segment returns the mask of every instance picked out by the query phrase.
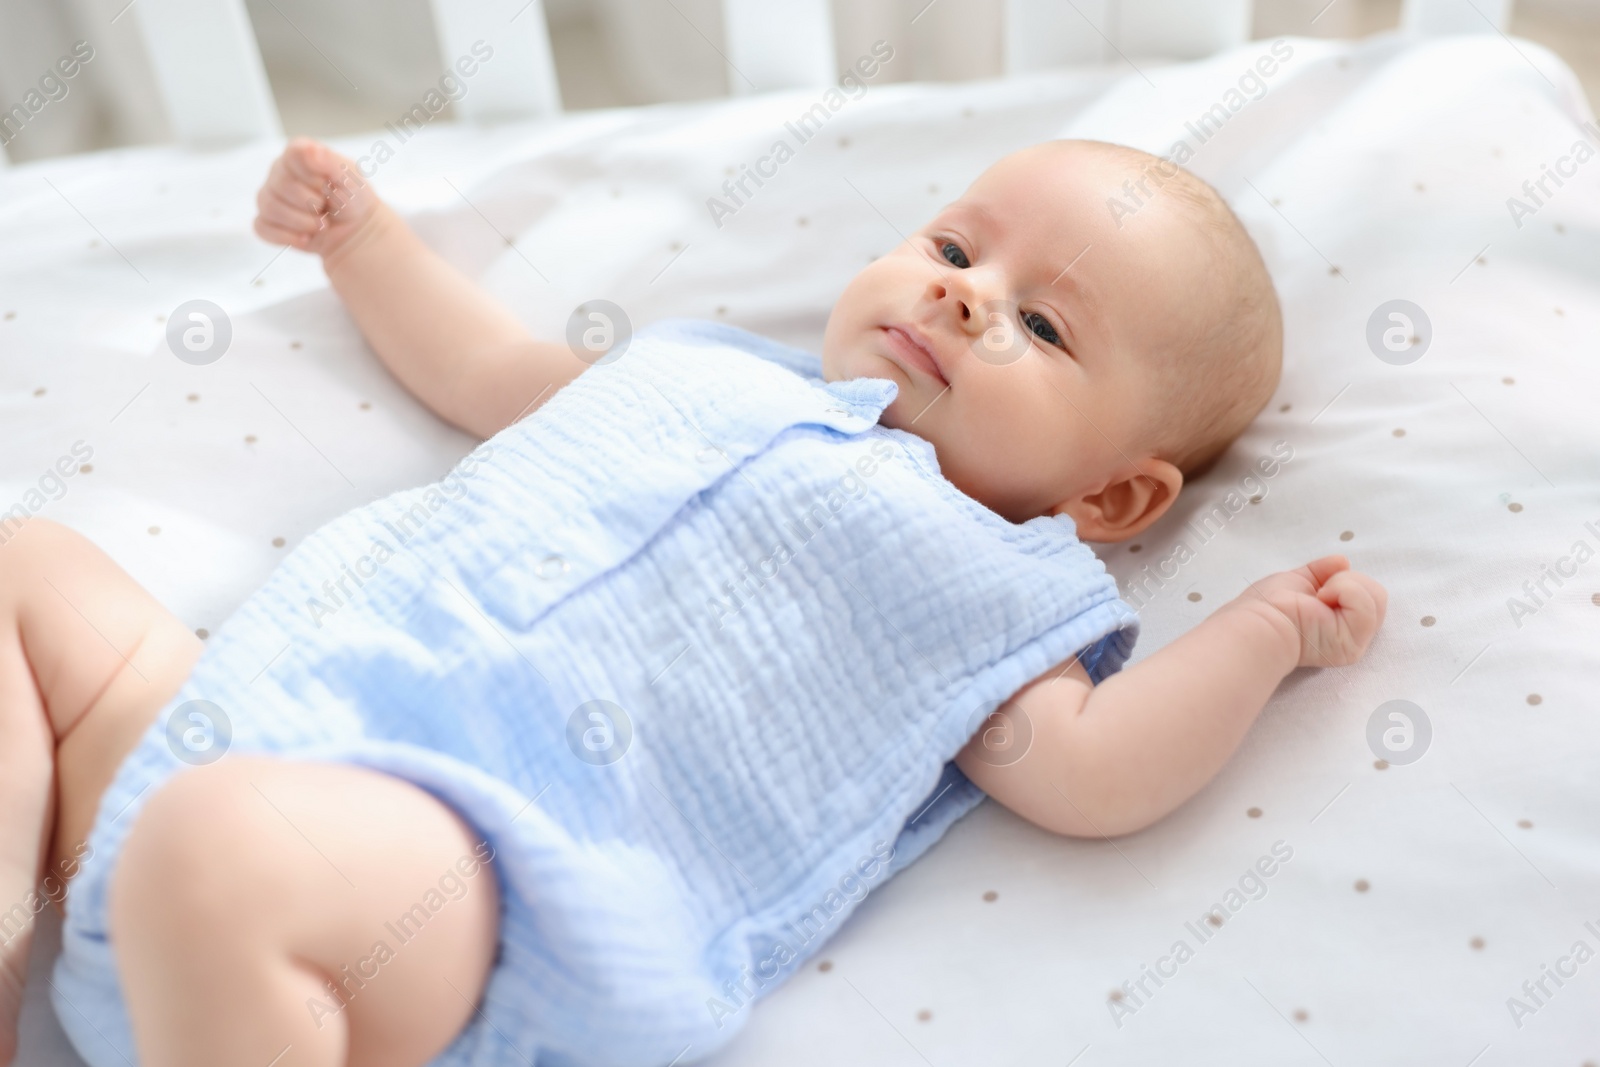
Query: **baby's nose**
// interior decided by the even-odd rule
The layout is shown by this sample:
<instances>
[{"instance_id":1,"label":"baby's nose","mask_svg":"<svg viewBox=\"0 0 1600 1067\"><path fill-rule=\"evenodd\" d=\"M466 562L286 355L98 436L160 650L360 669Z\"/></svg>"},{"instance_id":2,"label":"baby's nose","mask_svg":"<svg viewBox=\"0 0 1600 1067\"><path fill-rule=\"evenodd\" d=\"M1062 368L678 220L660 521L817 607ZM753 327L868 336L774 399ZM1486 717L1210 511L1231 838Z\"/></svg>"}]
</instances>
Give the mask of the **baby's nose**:
<instances>
[{"instance_id":1,"label":"baby's nose","mask_svg":"<svg viewBox=\"0 0 1600 1067\"><path fill-rule=\"evenodd\" d=\"M970 303L962 296L954 293L952 289L940 281L935 281L930 284L929 295L935 303L943 303L949 300L953 302L961 320L964 324L972 319L972 309Z\"/></svg>"}]
</instances>

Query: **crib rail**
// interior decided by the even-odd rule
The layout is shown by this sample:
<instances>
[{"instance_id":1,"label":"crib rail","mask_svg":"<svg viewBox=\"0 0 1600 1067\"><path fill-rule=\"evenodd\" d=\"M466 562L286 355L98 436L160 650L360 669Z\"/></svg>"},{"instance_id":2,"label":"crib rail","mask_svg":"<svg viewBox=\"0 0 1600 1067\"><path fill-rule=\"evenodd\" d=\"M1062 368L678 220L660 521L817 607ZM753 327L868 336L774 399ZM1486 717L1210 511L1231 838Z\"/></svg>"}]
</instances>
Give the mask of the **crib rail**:
<instances>
[{"instance_id":1,"label":"crib rail","mask_svg":"<svg viewBox=\"0 0 1600 1067\"><path fill-rule=\"evenodd\" d=\"M561 110L561 100L545 16L541 0L433 0L431 6L443 64L447 70L471 55L474 43L494 41L495 62L481 66L473 76L473 91L456 102L456 114L465 121L556 116Z\"/></svg>"},{"instance_id":2,"label":"crib rail","mask_svg":"<svg viewBox=\"0 0 1600 1067\"><path fill-rule=\"evenodd\" d=\"M175 137L182 142L200 144L280 136L281 125L244 0L142 0L134 10Z\"/></svg>"},{"instance_id":3,"label":"crib rail","mask_svg":"<svg viewBox=\"0 0 1600 1067\"><path fill-rule=\"evenodd\" d=\"M1004 41L1006 73L1013 74L1080 64L1110 62L1121 56L1156 56L1175 59L1200 58L1249 39L1253 0L1211 0L1205 3L1187 3L1180 0L1080 0L1069 5L1056 0L1008 0L1005 15Z\"/></svg>"},{"instance_id":4,"label":"crib rail","mask_svg":"<svg viewBox=\"0 0 1600 1067\"><path fill-rule=\"evenodd\" d=\"M244 0L141 0L131 9L145 41L174 135L181 142L200 145L281 136L281 125ZM1004 69L1013 74L1135 56L1198 58L1246 40L1250 34L1251 0L1004 0ZM444 65L452 66L470 54L474 41L493 39L499 60L476 75L473 92L456 103L459 117L471 121L557 116L562 106L542 0L430 0ZM730 88L737 94L832 83L837 74L830 0L721 0ZM1403 0L1402 29L1421 35L1504 30L1510 23L1513 0Z\"/></svg>"}]
</instances>

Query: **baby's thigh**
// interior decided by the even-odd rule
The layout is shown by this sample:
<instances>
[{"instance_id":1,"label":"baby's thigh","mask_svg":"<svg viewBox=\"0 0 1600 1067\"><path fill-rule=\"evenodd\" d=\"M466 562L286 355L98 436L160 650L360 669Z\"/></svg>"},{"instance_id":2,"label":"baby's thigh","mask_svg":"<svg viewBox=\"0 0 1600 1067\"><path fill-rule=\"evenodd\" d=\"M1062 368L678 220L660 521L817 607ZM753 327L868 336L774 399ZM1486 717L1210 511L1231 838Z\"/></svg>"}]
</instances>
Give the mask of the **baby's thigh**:
<instances>
[{"instance_id":1,"label":"baby's thigh","mask_svg":"<svg viewBox=\"0 0 1600 1067\"><path fill-rule=\"evenodd\" d=\"M26 664L26 679L55 739L59 798L55 852L58 861L88 834L101 795L118 766L158 712L188 677L203 648L201 640L157 601L103 551L69 527L34 517L9 534L0 552L0 653Z\"/></svg>"},{"instance_id":2,"label":"baby's thigh","mask_svg":"<svg viewBox=\"0 0 1600 1067\"><path fill-rule=\"evenodd\" d=\"M267 1061L287 1041L304 1041L307 1049L340 1033L348 1043L348 1064L420 1065L444 1049L471 1019L495 959L500 899L491 851L455 812L430 794L396 777L349 765L230 755L210 766L182 772L159 789L138 814L112 876L109 902L112 939L142 1055L173 1053L171 1042L198 1041L196 1017L218 1028L209 1051L247 1051L236 1043L258 1030Z\"/></svg>"}]
</instances>

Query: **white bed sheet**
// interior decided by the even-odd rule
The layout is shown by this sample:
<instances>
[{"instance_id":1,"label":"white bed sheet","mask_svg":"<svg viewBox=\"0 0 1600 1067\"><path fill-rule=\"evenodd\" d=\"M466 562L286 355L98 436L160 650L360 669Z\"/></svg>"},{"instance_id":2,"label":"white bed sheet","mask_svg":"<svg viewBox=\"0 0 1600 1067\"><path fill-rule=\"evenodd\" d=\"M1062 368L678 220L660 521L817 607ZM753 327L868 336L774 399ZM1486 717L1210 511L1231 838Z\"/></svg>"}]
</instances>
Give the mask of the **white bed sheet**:
<instances>
[{"instance_id":1,"label":"white bed sheet","mask_svg":"<svg viewBox=\"0 0 1600 1067\"><path fill-rule=\"evenodd\" d=\"M1517 1024L1506 1003L1580 940L1599 950L1600 802L1596 677L1600 562L1587 562L1529 617L1514 619L1506 602L1581 541L1600 549L1595 347L1600 316L1600 162L1589 162L1519 229L1505 201L1571 147L1589 113L1571 72L1538 46L1488 35L1411 47L1389 38L1353 45L1305 41L1189 164L1223 190L1261 245L1286 305L1287 365L1278 397L1217 470L1197 483L1142 544L1103 553L1124 582L1187 538L1196 554L1145 607L1139 658L1162 646L1257 576L1338 550L1389 585L1391 617L1363 664L1290 678L1215 783L1161 825L1114 843L1055 839L986 803L915 867L871 897L814 965L762 1004L716 1064L1364 1064L1600 1063L1600 962L1590 961ZM347 508L441 474L471 443L424 412L373 360L308 258L276 252L248 235L253 195L274 148L260 145L212 155L157 148L51 161L0 174L0 508L11 506L79 439L94 447L91 468L40 511L89 534L191 626L214 629L300 537ZM672 314L718 318L814 348L841 285L1004 152L1064 132L1166 149L1269 47L1260 41L1206 63L955 86L878 86L849 104L720 230L705 209L731 167L755 161L811 94L587 115L555 126L432 129L403 147L376 180L427 237L552 337L581 299L614 299L640 324ZM228 309L235 339L220 363L192 368L165 350L161 317L196 296ZM1364 736L1369 715L1389 699L1414 700L1433 722L1432 748L1417 764L1378 769ZM1419 303L1432 321L1431 349L1407 367L1380 363L1364 341L1369 314L1395 297ZM1294 450L1265 493L1202 547L1184 524L1214 506L1278 440ZM1190 929L1279 840L1294 854L1204 945ZM1109 994L1183 938L1196 954L1117 1025ZM27 1004L23 1064L73 1064L36 980Z\"/></svg>"}]
</instances>

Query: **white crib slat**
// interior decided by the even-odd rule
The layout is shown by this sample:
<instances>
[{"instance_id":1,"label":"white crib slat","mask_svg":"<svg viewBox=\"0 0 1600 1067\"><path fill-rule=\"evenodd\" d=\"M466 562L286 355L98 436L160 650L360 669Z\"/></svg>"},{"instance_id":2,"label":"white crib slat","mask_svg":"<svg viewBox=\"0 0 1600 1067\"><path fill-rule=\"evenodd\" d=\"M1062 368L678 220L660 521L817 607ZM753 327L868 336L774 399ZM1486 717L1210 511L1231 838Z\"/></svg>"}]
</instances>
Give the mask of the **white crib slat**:
<instances>
[{"instance_id":1,"label":"white crib slat","mask_svg":"<svg viewBox=\"0 0 1600 1067\"><path fill-rule=\"evenodd\" d=\"M1403 30L1425 36L1501 31L1509 29L1513 8L1513 0L1404 0L1401 25Z\"/></svg>"},{"instance_id":2,"label":"white crib slat","mask_svg":"<svg viewBox=\"0 0 1600 1067\"><path fill-rule=\"evenodd\" d=\"M561 111L561 98L545 15L540 0L431 0L443 65L453 69L463 60L477 64L476 71L466 82L469 91L454 106L457 117L468 122L557 116ZM486 49L492 51L488 60L483 58Z\"/></svg>"},{"instance_id":3,"label":"white crib slat","mask_svg":"<svg viewBox=\"0 0 1600 1067\"><path fill-rule=\"evenodd\" d=\"M1116 32L1110 16L1112 0L1080 0L1072 5L1057 0L1007 0L1004 12L1004 57L1006 73L1012 75L1073 65L1099 63L1115 57L1107 40Z\"/></svg>"},{"instance_id":4,"label":"white crib slat","mask_svg":"<svg viewBox=\"0 0 1600 1067\"><path fill-rule=\"evenodd\" d=\"M1252 0L1119 0L1117 16L1117 46L1125 55L1179 59L1201 58L1249 40L1253 5Z\"/></svg>"},{"instance_id":5,"label":"white crib slat","mask_svg":"<svg viewBox=\"0 0 1600 1067\"><path fill-rule=\"evenodd\" d=\"M133 8L175 136L184 143L210 143L281 136L281 125L244 0L142 0Z\"/></svg>"},{"instance_id":6,"label":"white crib slat","mask_svg":"<svg viewBox=\"0 0 1600 1067\"><path fill-rule=\"evenodd\" d=\"M830 0L722 0L727 59L734 69L728 72L729 88L736 94L790 88L831 84L837 75Z\"/></svg>"}]
</instances>

